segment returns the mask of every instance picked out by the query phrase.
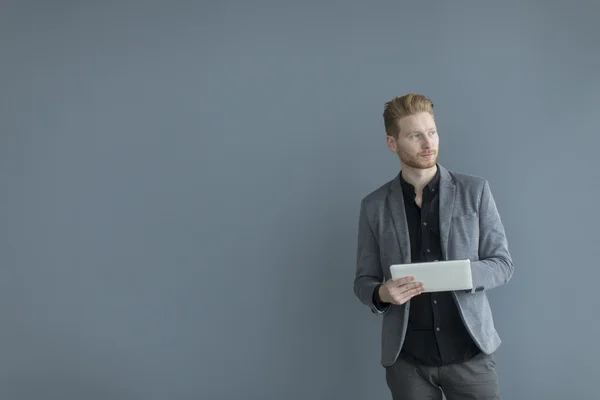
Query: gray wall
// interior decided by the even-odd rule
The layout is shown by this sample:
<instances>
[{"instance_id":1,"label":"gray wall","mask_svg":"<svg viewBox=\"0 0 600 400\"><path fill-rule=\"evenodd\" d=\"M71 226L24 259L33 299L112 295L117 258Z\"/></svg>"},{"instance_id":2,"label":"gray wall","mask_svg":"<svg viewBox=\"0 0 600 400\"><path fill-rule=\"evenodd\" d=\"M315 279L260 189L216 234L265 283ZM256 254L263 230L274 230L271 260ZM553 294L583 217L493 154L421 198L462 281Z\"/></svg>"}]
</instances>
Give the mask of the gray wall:
<instances>
[{"instance_id":1,"label":"gray wall","mask_svg":"<svg viewBox=\"0 0 600 400\"><path fill-rule=\"evenodd\" d=\"M389 398L379 360L379 321L352 294L358 210L361 197L398 173L398 160L386 147L381 114L384 101L411 90L433 97L441 138L441 163L452 170L485 176L490 182L505 224L516 267L512 283L489 293L503 344L496 356L505 399L596 399L599 368L598 265L599 188L597 115L600 104L599 2L439 2L357 1L97 2L4 0L0 7L0 399L360 399Z\"/></svg>"}]
</instances>

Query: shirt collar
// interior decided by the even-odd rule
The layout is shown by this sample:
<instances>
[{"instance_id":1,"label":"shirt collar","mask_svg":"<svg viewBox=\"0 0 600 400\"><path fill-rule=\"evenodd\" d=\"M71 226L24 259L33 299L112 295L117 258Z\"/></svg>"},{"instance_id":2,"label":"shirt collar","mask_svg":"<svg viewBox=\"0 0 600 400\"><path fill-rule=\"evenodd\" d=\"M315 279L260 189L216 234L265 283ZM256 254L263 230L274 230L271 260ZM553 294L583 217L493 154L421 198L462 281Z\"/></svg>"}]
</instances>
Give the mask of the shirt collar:
<instances>
[{"instance_id":1,"label":"shirt collar","mask_svg":"<svg viewBox=\"0 0 600 400\"><path fill-rule=\"evenodd\" d=\"M436 173L429 183L425 187L431 191L437 191L439 187L440 175L440 168L438 165ZM404 191L407 193L414 193L415 191L413 185L404 180L401 170L400 177L400 182Z\"/></svg>"}]
</instances>

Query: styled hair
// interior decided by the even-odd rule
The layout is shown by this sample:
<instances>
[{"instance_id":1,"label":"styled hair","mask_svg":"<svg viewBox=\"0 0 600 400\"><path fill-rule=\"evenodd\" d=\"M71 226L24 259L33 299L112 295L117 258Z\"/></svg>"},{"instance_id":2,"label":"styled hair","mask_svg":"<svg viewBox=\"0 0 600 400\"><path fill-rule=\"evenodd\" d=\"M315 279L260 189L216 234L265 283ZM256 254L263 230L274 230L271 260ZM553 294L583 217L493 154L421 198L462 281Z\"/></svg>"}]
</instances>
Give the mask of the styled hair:
<instances>
[{"instance_id":1,"label":"styled hair","mask_svg":"<svg viewBox=\"0 0 600 400\"><path fill-rule=\"evenodd\" d=\"M385 103L383 116L386 134L389 136L398 137L399 131L396 121L403 117L413 115L422 112L427 112L434 116L433 105L432 101L428 98L420 94L410 93L400 97L395 97L389 102Z\"/></svg>"}]
</instances>

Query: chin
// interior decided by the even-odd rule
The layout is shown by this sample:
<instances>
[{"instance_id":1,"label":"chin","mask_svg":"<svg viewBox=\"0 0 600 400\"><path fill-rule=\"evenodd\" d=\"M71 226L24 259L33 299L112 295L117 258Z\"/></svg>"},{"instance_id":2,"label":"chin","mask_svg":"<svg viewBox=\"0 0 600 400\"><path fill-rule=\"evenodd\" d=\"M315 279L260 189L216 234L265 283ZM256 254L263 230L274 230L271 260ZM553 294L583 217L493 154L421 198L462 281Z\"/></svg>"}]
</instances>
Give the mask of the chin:
<instances>
[{"instance_id":1,"label":"chin","mask_svg":"<svg viewBox=\"0 0 600 400\"><path fill-rule=\"evenodd\" d=\"M435 167L436 163L434 161L433 163L423 164L418 167L418 168L423 169L429 169Z\"/></svg>"},{"instance_id":2,"label":"chin","mask_svg":"<svg viewBox=\"0 0 600 400\"><path fill-rule=\"evenodd\" d=\"M437 162L437 157L436 159L428 161L425 168L431 168L436 166Z\"/></svg>"},{"instance_id":3,"label":"chin","mask_svg":"<svg viewBox=\"0 0 600 400\"><path fill-rule=\"evenodd\" d=\"M417 169L429 169L435 167L437 163L437 157L436 159L430 160L403 160L403 163L408 166Z\"/></svg>"},{"instance_id":4,"label":"chin","mask_svg":"<svg viewBox=\"0 0 600 400\"><path fill-rule=\"evenodd\" d=\"M416 169L429 169L435 167L437 163L438 159L438 154L436 150L432 159L427 159L419 155L411 154L404 152L399 151L397 154L402 164L408 167Z\"/></svg>"}]
</instances>

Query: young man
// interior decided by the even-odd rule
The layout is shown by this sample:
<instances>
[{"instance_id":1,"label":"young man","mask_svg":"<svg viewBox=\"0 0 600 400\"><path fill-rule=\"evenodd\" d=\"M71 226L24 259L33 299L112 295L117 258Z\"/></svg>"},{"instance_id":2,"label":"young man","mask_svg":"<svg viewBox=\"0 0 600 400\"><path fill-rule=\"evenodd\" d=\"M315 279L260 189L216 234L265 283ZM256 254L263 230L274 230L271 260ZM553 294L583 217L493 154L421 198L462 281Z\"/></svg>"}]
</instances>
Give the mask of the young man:
<instances>
[{"instance_id":1,"label":"young man","mask_svg":"<svg viewBox=\"0 0 600 400\"><path fill-rule=\"evenodd\" d=\"M386 380L394 400L442 399L442 391L448 400L501 398L493 353L502 343L495 328L486 292L510 281L514 269L501 219L487 181L478 177L451 172L437 163L439 139L431 100L422 95L411 93L387 102L383 113L388 148L399 156L401 171L396 177L362 199L359 218L357 262L354 284L354 291L359 300L375 313L382 316L382 347L381 362L386 370ZM466 291L423 293L421 284L408 277L392 280L389 267L393 264L450 260L467 259L471 261L473 289Z\"/></svg>"}]
</instances>

